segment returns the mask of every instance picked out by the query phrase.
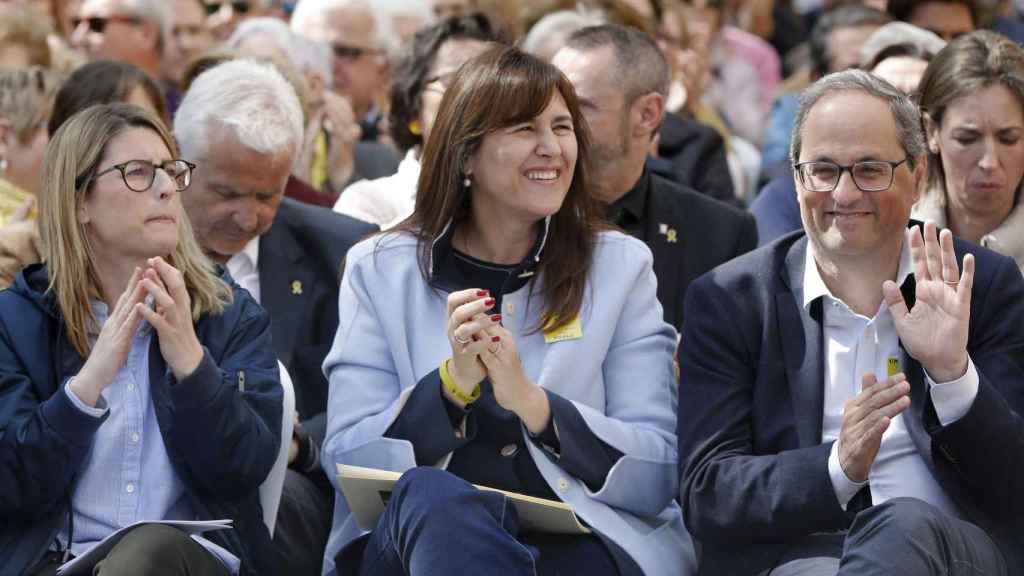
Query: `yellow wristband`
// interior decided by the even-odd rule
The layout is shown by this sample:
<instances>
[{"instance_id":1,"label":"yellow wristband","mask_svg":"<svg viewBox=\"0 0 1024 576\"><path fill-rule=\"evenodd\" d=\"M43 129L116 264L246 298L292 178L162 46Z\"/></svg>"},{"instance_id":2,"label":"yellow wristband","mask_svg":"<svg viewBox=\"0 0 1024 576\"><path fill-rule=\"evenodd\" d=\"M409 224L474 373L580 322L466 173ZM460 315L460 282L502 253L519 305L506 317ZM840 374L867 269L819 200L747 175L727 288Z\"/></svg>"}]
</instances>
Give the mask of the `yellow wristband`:
<instances>
[{"instance_id":1,"label":"yellow wristband","mask_svg":"<svg viewBox=\"0 0 1024 576\"><path fill-rule=\"evenodd\" d=\"M472 393L468 395L459 388L455 383L448 370L448 364L452 359L448 358L440 365L439 372L443 387L447 392L462 402L467 405L479 399L481 393L481 389L478 383Z\"/></svg>"}]
</instances>

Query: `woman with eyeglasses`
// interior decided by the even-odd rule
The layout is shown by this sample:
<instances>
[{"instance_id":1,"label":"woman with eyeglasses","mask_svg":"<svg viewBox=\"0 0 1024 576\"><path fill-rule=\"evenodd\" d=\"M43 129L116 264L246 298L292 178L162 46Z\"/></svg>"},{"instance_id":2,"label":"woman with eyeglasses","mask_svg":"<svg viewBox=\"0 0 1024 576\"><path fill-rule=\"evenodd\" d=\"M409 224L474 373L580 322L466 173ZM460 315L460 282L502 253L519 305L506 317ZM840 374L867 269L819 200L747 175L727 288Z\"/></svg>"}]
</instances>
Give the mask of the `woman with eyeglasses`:
<instances>
[{"instance_id":1,"label":"woman with eyeglasses","mask_svg":"<svg viewBox=\"0 0 1024 576\"><path fill-rule=\"evenodd\" d=\"M1001 35L988 31L976 31L953 40L935 56L926 69L918 87L918 99L924 121L929 151L926 187L912 214L914 218L933 221L940 227L947 227L957 236L1014 258L1024 272L1024 203L1021 190L1024 186L1024 48Z\"/></svg>"},{"instance_id":2,"label":"woman with eyeglasses","mask_svg":"<svg viewBox=\"0 0 1024 576\"><path fill-rule=\"evenodd\" d=\"M359 525L343 494L338 492L323 574L422 576L440 574L683 576L690 573L690 545L676 497L678 492L675 425L674 329L662 320L650 250L639 240L608 228L588 184L589 137L572 84L558 69L513 47L495 46L461 66L449 82L424 148L414 214L398 227L357 244L348 253L340 291L338 332L323 367L330 384L322 467L334 479L336 463L403 472L375 526ZM476 484L566 503L589 528L587 533L559 534L529 529L503 494L475 490Z\"/></svg>"},{"instance_id":3,"label":"woman with eyeglasses","mask_svg":"<svg viewBox=\"0 0 1024 576\"><path fill-rule=\"evenodd\" d=\"M156 116L135 106L117 104L92 107L67 120L47 146L40 211L44 263L25 268L11 289L0 292L0 519L0 572L50 576L64 560L82 555L119 529L144 521L233 519L234 528L192 536L167 525L146 524L130 529L89 572L105 576L136 574L183 575L273 574L270 539L260 511L258 491L277 455L282 415L282 392L266 314L247 293L226 282L199 250L179 198L190 186L193 165L177 157L174 139Z\"/></svg>"},{"instance_id":4,"label":"woman with eyeglasses","mask_svg":"<svg viewBox=\"0 0 1024 576\"><path fill-rule=\"evenodd\" d=\"M358 181L345 189L334 206L334 210L377 225L384 229L392 228L412 214L416 198L416 183L420 173L420 160L423 146L431 132L440 102L453 75L463 63L482 52L492 43L501 41L501 37L484 15L477 14L443 21L417 33L396 67L392 82L389 124L393 140L405 156L394 175L373 180Z\"/></svg>"}]
</instances>

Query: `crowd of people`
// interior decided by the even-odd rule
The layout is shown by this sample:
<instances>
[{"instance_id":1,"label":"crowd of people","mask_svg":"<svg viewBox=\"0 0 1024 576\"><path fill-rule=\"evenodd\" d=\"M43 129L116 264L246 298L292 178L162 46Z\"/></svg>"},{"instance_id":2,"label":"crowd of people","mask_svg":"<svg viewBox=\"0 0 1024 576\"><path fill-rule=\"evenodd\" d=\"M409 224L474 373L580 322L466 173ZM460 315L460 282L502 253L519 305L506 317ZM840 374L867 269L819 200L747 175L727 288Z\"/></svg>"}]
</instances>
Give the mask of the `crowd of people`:
<instances>
[{"instance_id":1,"label":"crowd of people","mask_svg":"<svg viewBox=\"0 0 1024 576\"><path fill-rule=\"evenodd\" d=\"M96 576L563 574L675 576L996 575L1024 574L1024 499L1016 483L1024 456L1024 20L1008 0L0 0L0 559L0 575L51 576L75 558ZM363 525L338 477L339 464L400 473L375 524ZM569 534L524 521L509 496L477 485L566 504L581 526ZM231 521L197 532L180 521Z\"/></svg>"}]
</instances>

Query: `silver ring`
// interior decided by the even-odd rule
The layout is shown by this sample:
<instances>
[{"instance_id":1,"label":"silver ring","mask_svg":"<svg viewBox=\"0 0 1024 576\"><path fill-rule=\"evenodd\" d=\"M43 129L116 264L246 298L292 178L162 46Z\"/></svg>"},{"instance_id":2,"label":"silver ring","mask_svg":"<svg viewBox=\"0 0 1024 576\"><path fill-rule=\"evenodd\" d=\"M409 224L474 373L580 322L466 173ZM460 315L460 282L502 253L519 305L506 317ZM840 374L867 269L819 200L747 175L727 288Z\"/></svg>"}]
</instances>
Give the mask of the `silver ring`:
<instances>
[{"instance_id":1,"label":"silver ring","mask_svg":"<svg viewBox=\"0 0 1024 576\"><path fill-rule=\"evenodd\" d=\"M460 344L464 345L469 344L471 340L470 339L466 339L464 340L458 337L457 333L453 332L453 336L454 340Z\"/></svg>"}]
</instances>

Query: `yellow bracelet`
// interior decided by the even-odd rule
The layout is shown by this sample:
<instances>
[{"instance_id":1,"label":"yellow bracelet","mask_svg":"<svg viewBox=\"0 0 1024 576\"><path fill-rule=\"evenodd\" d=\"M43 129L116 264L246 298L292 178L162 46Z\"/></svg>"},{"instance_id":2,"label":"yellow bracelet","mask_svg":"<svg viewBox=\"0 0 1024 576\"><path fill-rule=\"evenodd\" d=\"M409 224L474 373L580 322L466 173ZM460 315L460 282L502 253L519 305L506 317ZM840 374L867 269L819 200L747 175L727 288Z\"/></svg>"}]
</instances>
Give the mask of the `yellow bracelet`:
<instances>
[{"instance_id":1,"label":"yellow bracelet","mask_svg":"<svg viewBox=\"0 0 1024 576\"><path fill-rule=\"evenodd\" d=\"M478 400L481 394L481 389L478 383L472 393L468 395L459 388L455 383L448 370L448 364L452 358L448 358L440 366L439 372L443 387L448 393L462 402L467 405Z\"/></svg>"}]
</instances>

